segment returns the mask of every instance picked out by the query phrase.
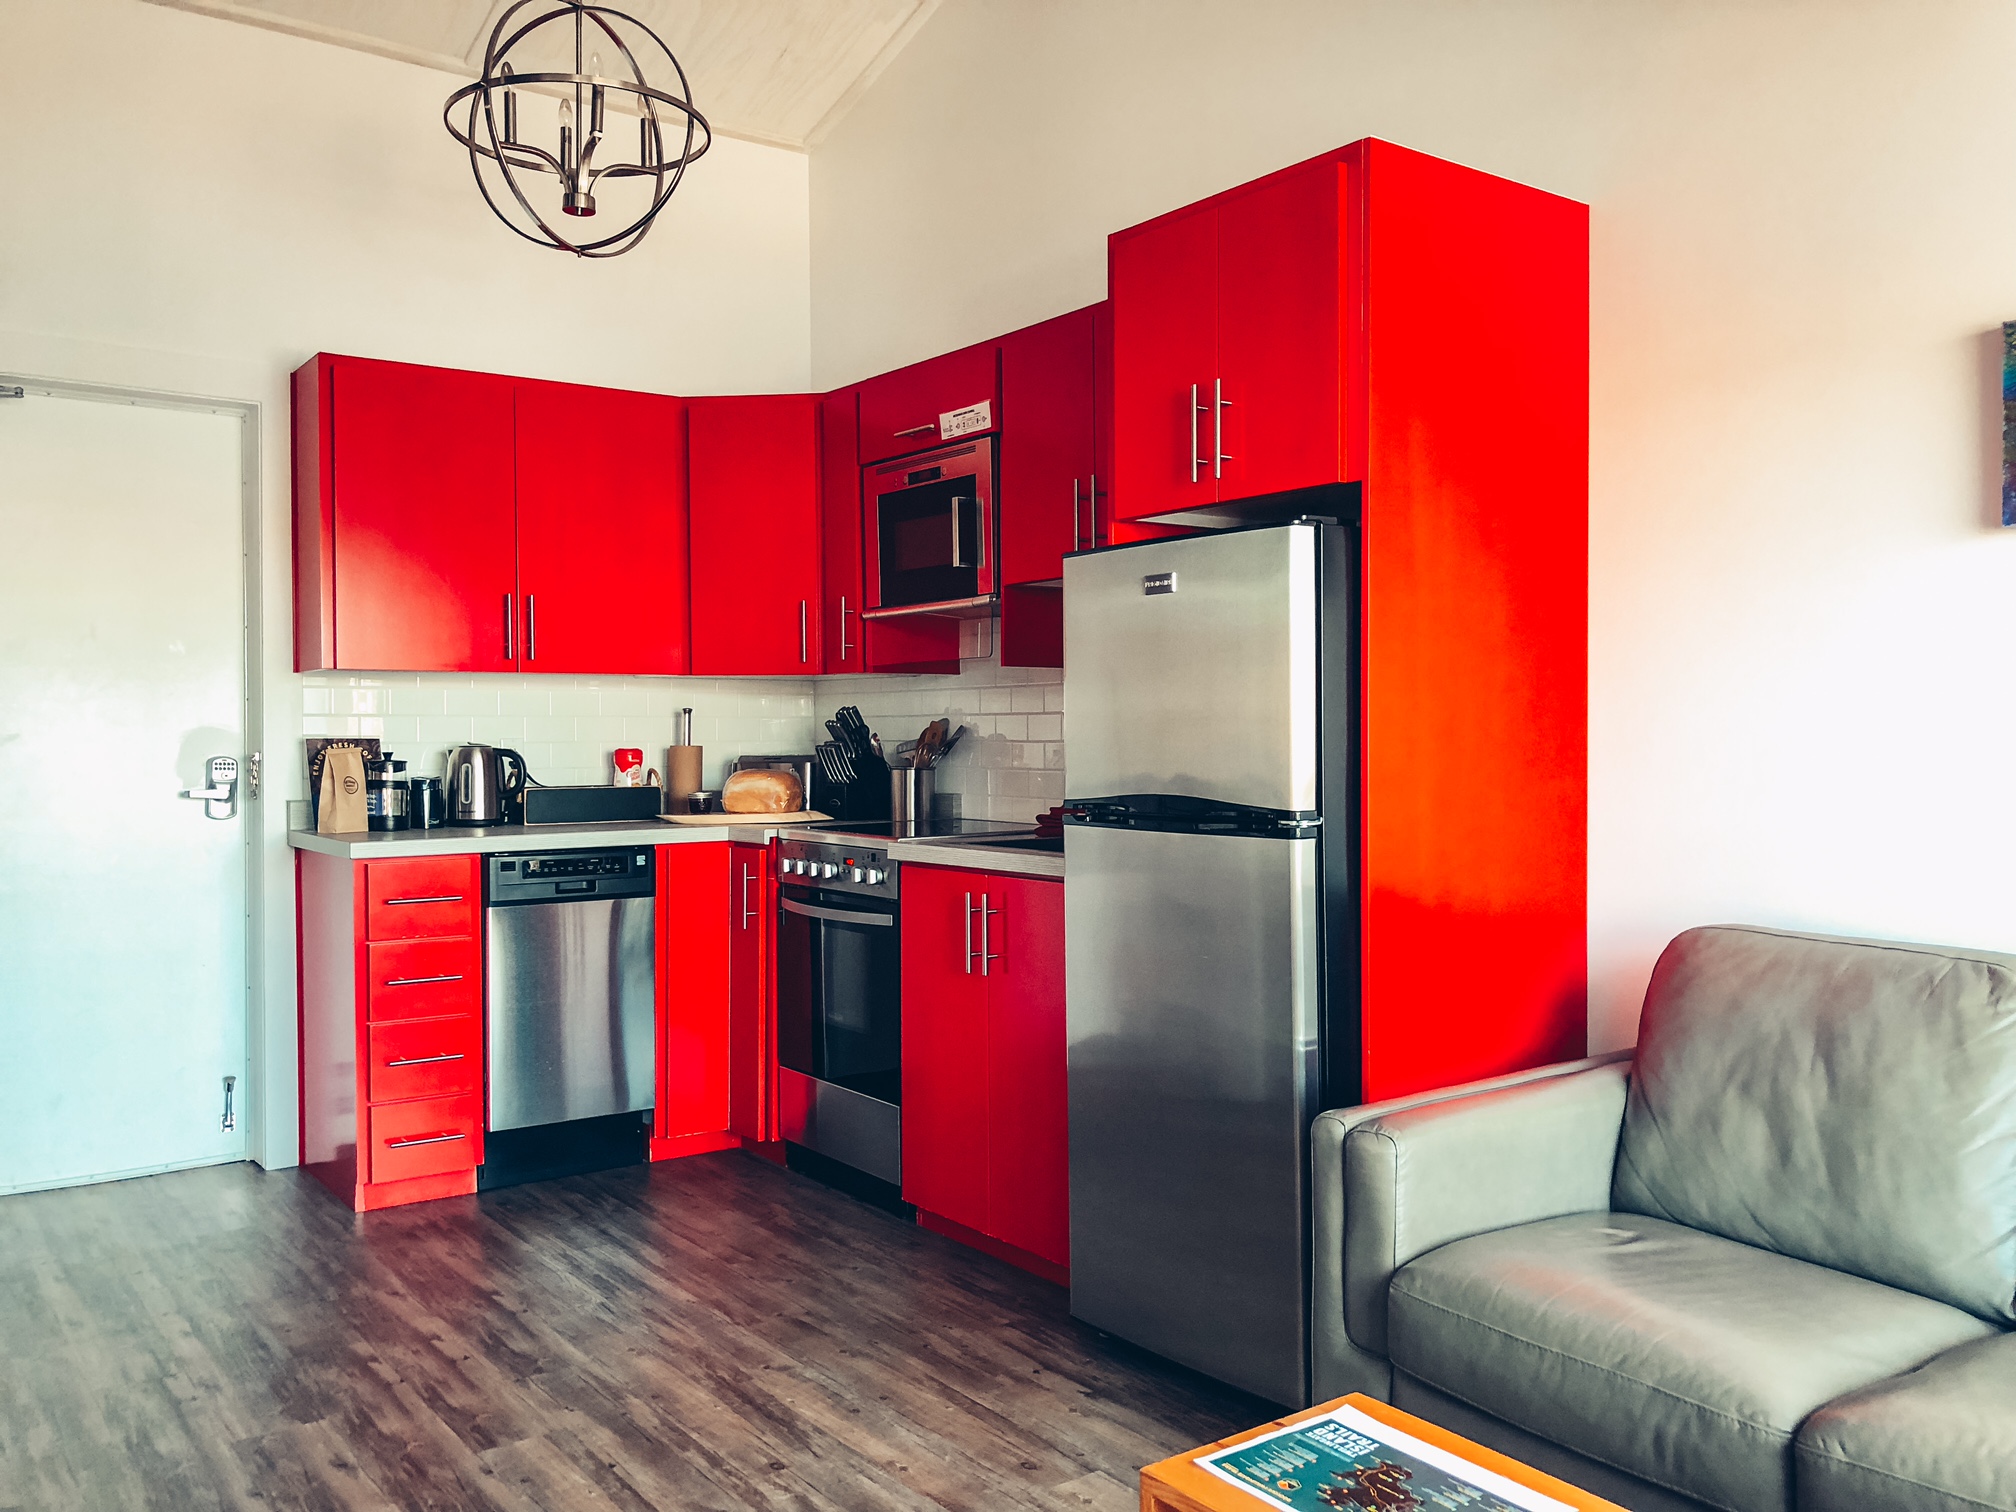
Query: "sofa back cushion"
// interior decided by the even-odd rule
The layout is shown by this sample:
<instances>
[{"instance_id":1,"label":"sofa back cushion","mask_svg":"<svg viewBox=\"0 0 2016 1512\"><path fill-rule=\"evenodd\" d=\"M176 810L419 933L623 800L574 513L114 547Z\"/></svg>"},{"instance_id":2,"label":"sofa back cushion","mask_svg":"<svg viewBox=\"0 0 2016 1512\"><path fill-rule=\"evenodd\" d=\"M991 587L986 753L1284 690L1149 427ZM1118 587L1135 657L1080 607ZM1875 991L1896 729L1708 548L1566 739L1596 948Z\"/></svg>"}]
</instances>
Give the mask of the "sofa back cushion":
<instances>
[{"instance_id":1,"label":"sofa back cushion","mask_svg":"<svg viewBox=\"0 0 2016 1512\"><path fill-rule=\"evenodd\" d=\"M1682 933L1662 954L1648 987L1613 1187L1612 1204L1920 1293L1996 1321L2016 1321L2016 957L1719 926Z\"/></svg>"}]
</instances>

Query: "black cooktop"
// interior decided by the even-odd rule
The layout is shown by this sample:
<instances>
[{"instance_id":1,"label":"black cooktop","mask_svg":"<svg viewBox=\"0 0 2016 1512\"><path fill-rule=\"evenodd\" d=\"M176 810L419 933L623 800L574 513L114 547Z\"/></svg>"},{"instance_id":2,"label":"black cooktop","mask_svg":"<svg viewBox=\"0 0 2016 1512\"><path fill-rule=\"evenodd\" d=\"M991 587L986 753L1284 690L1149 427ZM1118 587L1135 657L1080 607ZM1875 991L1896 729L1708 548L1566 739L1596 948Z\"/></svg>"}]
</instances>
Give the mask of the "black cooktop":
<instances>
[{"instance_id":1,"label":"black cooktop","mask_svg":"<svg viewBox=\"0 0 2016 1512\"><path fill-rule=\"evenodd\" d=\"M807 828L843 834L882 839L928 838L1028 831L1029 825L972 818L952 818L938 817L919 822L913 827L906 824L901 829L891 820L833 820L816 823Z\"/></svg>"}]
</instances>

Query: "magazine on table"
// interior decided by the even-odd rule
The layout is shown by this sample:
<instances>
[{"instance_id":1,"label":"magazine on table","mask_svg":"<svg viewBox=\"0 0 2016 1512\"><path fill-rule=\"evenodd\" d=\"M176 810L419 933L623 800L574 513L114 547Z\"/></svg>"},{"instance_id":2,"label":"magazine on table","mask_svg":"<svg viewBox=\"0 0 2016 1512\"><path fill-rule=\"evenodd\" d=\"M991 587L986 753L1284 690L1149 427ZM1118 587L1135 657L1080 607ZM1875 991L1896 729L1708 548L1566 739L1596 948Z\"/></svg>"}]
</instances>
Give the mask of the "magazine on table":
<instances>
[{"instance_id":1,"label":"magazine on table","mask_svg":"<svg viewBox=\"0 0 2016 1512\"><path fill-rule=\"evenodd\" d=\"M1512 1512L1574 1512L1568 1505L1383 1423L1348 1405L1218 1452L1196 1457L1195 1464L1272 1506L1296 1512Z\"/></svg>"}]
</instances>

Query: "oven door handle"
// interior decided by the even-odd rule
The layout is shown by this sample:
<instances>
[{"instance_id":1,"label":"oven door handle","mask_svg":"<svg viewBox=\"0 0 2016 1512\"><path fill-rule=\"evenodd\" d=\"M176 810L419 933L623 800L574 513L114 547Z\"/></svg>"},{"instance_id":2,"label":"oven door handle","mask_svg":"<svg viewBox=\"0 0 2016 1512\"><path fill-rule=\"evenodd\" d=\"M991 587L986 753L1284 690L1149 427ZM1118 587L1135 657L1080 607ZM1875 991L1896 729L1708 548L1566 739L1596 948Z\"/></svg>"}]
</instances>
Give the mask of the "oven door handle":
<instances>
[{"instance_id":1,"label":"oven door handle","mask_svg":"<svg viewBox=\"0 0 2016 1512\"><path fill-rule=\"evenodd\" d=\"M779 903L783 910L807 917L879 927L894 927L895 919L893 915L845 910L797 902L784 897Z\"/></svg>"}]
</instances>

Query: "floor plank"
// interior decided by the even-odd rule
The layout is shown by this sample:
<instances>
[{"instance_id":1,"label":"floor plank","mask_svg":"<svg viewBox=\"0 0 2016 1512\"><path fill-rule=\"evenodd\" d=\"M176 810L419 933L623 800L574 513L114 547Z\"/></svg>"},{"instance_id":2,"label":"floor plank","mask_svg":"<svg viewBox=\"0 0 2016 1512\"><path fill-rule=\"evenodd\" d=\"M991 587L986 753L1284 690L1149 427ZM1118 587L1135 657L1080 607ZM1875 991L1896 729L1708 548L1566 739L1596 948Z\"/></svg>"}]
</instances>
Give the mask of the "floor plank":
<instances>
[{"instance_id":1,"label":"floor plank","mask_svg":"<svg viewBox=\"0 0 2016 1512\"><path fill-rule=\"evenodd\" d=\"M1268 1406L1105 1338L1069 1319L1062 1290L761 1160L724 1153L363 1215L350 1214L303 1174L236 1165L0 1200L0 1509L465 1509L469 1512L739 1512L929 1512L936 1508L1115 1512L1132 1505L1139 1466L1271 1417Z\"/></svg>"}]
</instances>

